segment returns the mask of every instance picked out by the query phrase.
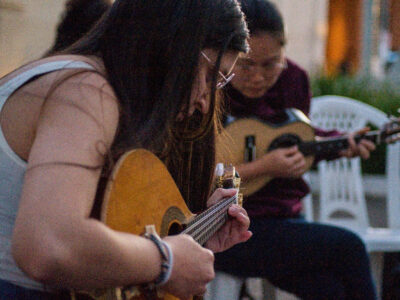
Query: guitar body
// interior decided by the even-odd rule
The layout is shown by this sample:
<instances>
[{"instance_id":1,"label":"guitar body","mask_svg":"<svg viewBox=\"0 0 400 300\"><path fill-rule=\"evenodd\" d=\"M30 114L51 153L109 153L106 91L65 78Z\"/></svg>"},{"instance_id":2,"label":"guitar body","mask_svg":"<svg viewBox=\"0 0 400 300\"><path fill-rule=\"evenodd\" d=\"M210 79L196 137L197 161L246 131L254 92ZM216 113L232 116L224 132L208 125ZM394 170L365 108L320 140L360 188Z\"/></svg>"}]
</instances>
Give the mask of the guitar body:
<instances>
[{"instance_id":1,"label":"guitar body","mask_svg":"<svg viewBox=\"0 0 400 300\"><path fill-rule=\"evenodd\" d=\"M129 151L120 158L113 170L106 189L105 197L103 202L101 219L106 225L115 230L140 235L145 234L145 225L154 225L157 232L161 237L181 231L183 223L193 216L181 195L179 190L164 164L152 153L142 149ZM158 295L147 296L142 293L143 289L139 287L129 291L129 295L120 296L125 292L120 289L96 290L85 295L86 299L107 300L117 300L121 299L134 300L176 300L179 299L169 294L156 293ZM79 295L76 299L81 299Z\"/></svg>"},{"instance_id":2,"label":"guitar body","mask_svg":"<svg viewBox=\"0 0 400 300\"><path fill-rule=\"evenodd\" d=\"M307 141L313 141L315 138L314 130L310 124L309 119L300 111L296 109L287 109L286 112L288 116L286 121L278 124L267 123L256 118L244 118L235 120L225 127L226 134L221 134L217 140L217 161L229 162L236 166L245 162L246 141L246 137L251 136L255 136L256 155L256 159L261 157L266 153L276 148L287 147ZM241 190L244 196L251 195L260 189L272 179L270 176L261 176L249 181L242 180L241 185ZM314 160L314 156L306 156L306 162L307 168L310 168Z\"/></svg>"}]
</instances>

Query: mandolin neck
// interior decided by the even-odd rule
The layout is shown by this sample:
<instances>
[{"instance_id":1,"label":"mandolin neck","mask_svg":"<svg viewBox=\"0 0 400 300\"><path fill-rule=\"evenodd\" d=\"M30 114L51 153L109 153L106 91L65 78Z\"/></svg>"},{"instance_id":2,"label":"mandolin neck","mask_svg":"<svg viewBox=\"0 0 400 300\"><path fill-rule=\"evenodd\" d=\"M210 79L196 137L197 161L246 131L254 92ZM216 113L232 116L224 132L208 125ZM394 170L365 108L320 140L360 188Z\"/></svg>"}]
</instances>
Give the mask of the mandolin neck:
<instances>
[{"instance_id":1,"label":"mandolin neck","mask_svg":"<svg viewBox=\"0 0 400 300\"><path fill-rule=\"evenodd\" d=\"M299 149L305 156L312 155L324 155L335 154L341 150L347 149L349 147L348 138L346 135L341 137L328 138L318 141L304 142L299 145ZM354 138L357 144L361 139L369 140L379 145L382 141L382 133L379 129L375 131L372 131L362 135L358 135Z\"/></svg>"},{"instance_id":2,"label":"mandolin neck","mask_svg":"<svg viewBox=\"0 0 400 300\"><path fill-rule=\"evenodd\" d=\"M182 233L192 236L195 241L202 245L220 228L224 225L228 217L228 209L232 204L237 203L237 195L229 198L225 198L221 201L214 205L209 208L189 221L186 228Z\"/></svg>"}]
</instances>

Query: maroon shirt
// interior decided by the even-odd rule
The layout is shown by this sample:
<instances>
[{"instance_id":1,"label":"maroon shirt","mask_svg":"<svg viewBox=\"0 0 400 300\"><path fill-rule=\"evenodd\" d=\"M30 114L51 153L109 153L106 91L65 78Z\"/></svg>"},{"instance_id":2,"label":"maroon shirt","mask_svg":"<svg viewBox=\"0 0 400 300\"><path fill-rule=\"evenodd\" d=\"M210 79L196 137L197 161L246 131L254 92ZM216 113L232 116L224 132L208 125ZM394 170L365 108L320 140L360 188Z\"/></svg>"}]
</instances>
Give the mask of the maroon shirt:
<instances>
[{"instance_id":1,"label":"maroon shirt","mask_svg":"<svg viewBox=\"0 0 400 300\"><path fill-rule=\"evenodd\" d=\"M281 74L274 86L269 89L266 94L258 99L248 99L230 85L227 87L227 109L230 114L235 117L243 117L254 116L272 123L281 122L282 110L289 108L295 108L299 109L308 115L310 108L311 92L310 90L309 79L305 71L288 59L288 66ZM310 192L309 188L305 181L301 178L292 179L286 178L274 178L260 190L245 199L244 205L250 217L260 217L264 216L277 217L293 217L298 215L302 209L301 199ZM336 131L325 131L318 129L314 129L317 136L334 136L340 134ZM319 160L322 158L315 158Z\"/></svg>"}]
</instances>

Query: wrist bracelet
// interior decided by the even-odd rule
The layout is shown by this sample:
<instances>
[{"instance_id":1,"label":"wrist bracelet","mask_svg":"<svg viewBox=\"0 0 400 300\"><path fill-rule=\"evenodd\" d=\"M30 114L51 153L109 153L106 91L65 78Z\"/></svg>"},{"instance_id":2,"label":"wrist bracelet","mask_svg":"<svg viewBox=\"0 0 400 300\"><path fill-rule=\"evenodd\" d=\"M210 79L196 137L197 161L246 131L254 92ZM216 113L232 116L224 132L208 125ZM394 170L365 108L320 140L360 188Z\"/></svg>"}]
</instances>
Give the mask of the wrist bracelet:
<instances>
[{"instance_id":1,"label":"wrist bracelet","mask_svg":"<svg viewBox=\"0 0 400 300\"><path fill-rule=\"evenodd\" d=\"M162 240L161 240L159 236L155 234L145 234L145 237L151 240L156 246L160 253L162 262L161 263L161 271L159 275L155 280L153 283L154 285L159 286L164 284L168 281L170 277L172 272L173 260L173 255L172 251L170 247L167 243Z\"/></svg>"}]
</instances>

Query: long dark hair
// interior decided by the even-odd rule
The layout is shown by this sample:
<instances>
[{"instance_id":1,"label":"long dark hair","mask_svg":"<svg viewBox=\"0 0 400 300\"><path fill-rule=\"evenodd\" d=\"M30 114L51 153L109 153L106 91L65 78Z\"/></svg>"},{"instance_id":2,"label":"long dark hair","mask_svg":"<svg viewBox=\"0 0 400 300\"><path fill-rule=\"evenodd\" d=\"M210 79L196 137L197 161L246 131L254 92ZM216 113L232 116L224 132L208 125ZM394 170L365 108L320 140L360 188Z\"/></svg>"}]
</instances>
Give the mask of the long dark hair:
<instances>
[{"instance_id":1,"label":"long dark hair","mask_svg":"<svg viewBox=\"0 0 400 300\"><path fill-rule=\"evenodd\" d=\"M117 96L120 104L120 118L118 131L111 150L113 157L117 158L124 152L130 149L139 147L151 150L164 161L175 180L190 208L194 211L203 209L210 190L212 176L215 163L215 127L217 104L215 87L212 91L210 113L204 118L197 118L197 115L184 122L176 122L177 116L182 107L189 107L192 86L196 75L201 49L212 48L219 52L212 81L215 85L221 58L225 51L229 50L247 52L248 46L246 41L248 34L243 15L236 0L116 0L110 10L85 38L66 50L66 53L98 56L104 61L109 81Z\"/></svg>"},{"instance_id":2,"label":"long dark hair","mask_svg":"<svg viewBox=\"0 0 400 300\"><path fill-rule=\"evenodd\" d=\"M261 31L267 32L273 36L278 39L283 47L286 43L283 17L278 9L275 4L267 0L238 0L241 5L243 13L245 14L246 20L248 24L248 28L251 34L256 34Z\"/></svg>"},{"instance_id":3,"label":"long dark hair","mask_svg":"<svg viewBox=\"0 0 400 300\"><path fill-rule=\"evenodd\" d=\"M107 10L111 6L112 2L111 0L68 0L66 4L58 25L57 24L56 37L53 45L47 54L52 54L67 48L84 36L88 32Z\"/></svg>"}]
</instances>

